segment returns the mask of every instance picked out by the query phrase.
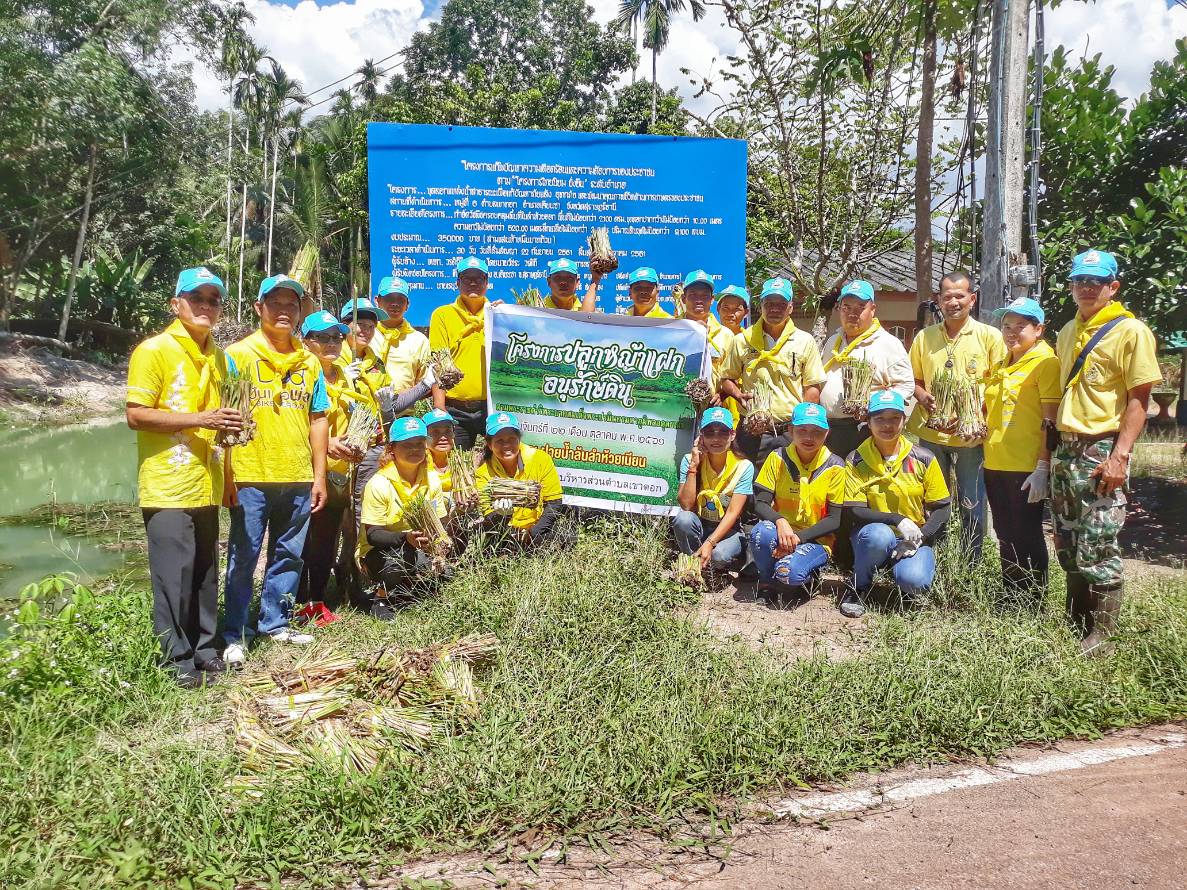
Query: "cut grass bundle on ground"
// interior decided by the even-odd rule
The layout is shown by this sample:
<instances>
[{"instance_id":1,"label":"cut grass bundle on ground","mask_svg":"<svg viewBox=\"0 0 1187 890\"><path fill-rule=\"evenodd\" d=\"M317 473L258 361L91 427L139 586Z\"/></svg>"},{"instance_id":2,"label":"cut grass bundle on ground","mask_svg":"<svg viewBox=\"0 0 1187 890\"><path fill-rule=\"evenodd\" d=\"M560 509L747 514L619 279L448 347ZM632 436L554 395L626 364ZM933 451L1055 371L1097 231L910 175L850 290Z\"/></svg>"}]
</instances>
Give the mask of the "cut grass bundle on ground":
<instances>
[{"instance_id":1,"label":"cut grass bundle on ground","mask_svg":"<svg viewBox=\"0 0 1187 890\"><path fill-rule=\"evenodd\" d=\"M438 384L446 391L453 389L464 379L464 374L457 366L449 349L439 349L431 353L430 363L432 367Z\"/></svg>"}]
</instances>

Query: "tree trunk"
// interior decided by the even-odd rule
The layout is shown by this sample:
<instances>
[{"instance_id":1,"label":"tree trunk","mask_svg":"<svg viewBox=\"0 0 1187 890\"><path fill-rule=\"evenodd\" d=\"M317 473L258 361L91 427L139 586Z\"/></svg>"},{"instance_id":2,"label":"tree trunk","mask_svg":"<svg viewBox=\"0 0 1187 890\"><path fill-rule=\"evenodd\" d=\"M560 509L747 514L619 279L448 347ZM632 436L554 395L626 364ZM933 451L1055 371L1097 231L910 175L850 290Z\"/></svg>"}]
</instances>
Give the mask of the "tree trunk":
<instances>
[{"instance_id":1,"label":"tree trunk","mask_svg":"<svg viewBox=\"0 0 1187 890\"><path fill-rule=\"evenodd\" d=\"M277 135L273 134L272 173L270 191L267 245L266 276L271 276L272 272L273 233L278 157L278 142Z\"/></svg>"},{"instance_id":2,"label":"tree trunk","mask_svg":"<svg viewBox=\"0 0 1187 890\"><path fill-rule=\"evenodd\" d=\"M654 132L657 116L657 64L658 48L652 47L652 96L651 111L650 130Z\"/></svg>"},{"instance_id":3,"label":"tree trunk","mask_svg":"<svg viewBox=\"0 0 1187 890\"><path fill-rule=\"evenodd\" d=\"M632 19L630 33L633 49L634 47L638 52L638 23L636 19ZM632 66L631 75L631 83L632 87L636 83L637 75L637 62Z\"/></svg>"},{"instance_id":4,"label":"tree trunk","mask_svg":"<svg viewBox=\"0 0 1187 890\"><path fill-rule=\"evenodd\" d=\"M242 188L241 215L241 232L240 237L237 294L237 320L242 322L243 304L243 278L245 255L245 241L247 206L247 183L245 178ZM245 157L250 154L250 127L245 125Z\"/></svg>"},{"instance_id":5,"label":"tree trunk","mask_svg":"<svg viewBox=\"0 0 1187 890\"><path fill-rule=\"evenodd\" d=\"M75 289L85 241L93 195L94 175L97 157L97 147L93 142L90 147L86 188L81 220L77 237L58 336L58 340L65 341Z\"/></svg>"},{"instance_id":6,"label":"tree trunk","mask_svg":"<svg viewBox=\"0 0 1187 890\"><path fill-rule=\"evenodd\" d=\"M916 145L916 162L914 200L915 206L915 230L914 234L916 287L918 302L932 299L932 240L931 187L933 138L935 107L935 86L937 61L936 0L925 0L922 11L924 36L919 124Z\"/></svg>"},{"instance_id":7,"label":"tree trunk","mask_svg":"<svg viewBox=\"0 0 1187 890\"><path fill-rule=\"evenodd\" d=\"M224 265L222 272L224 276L228 276L231 262L232 212L233 189L232 180L233 126L233 77L228 80L228 129L227 152L226 201L226 219Z\"/></svg>"}]
</instances>

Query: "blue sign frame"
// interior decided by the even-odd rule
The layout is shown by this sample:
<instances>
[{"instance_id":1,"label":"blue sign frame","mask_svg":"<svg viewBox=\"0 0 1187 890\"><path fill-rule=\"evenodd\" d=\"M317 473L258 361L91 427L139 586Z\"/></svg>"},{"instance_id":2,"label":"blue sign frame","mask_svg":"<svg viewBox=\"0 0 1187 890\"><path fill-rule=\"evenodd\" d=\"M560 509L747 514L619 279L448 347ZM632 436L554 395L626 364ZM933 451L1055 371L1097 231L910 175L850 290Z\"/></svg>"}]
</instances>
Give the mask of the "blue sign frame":
<instances>
[{"instance_id":1,"label":"blue sign frame","mask_svg":"<svg viewBox=\"0 0 1187 890\"><path fill-rule=\"evenodd\" d=\"M473 253L490 263L491 299L513 300L512 291L534 287L547 295L546 263L553 258L571 257L582 270L579 298L588 284L587 239L593 227L607 227L620 269L602 280L598 307L605 312L625 312L629 302L626 280L631 269L648 265L658 270L662 303L670 304L669 289L691 269L704 268L718 285L744 284L747 146L742 140L405 124L374 123L367 125L372 295L384 276L396 274L410 283L410 307L406 316L413 325L426 326L432 310L455 299L454 262Z\"/></svg>"}]
</instances>

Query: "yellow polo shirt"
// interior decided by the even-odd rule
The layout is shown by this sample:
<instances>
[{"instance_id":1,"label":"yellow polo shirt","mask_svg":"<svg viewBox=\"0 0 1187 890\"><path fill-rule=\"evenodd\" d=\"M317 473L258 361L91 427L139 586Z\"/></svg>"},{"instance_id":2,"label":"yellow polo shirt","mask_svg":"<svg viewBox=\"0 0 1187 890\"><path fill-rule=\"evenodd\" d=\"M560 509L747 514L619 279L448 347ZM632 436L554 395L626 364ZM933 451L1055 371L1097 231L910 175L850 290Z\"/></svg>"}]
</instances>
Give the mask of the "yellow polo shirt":
<instances>
[{"instance_id":1,"label":"yellow polo shirt","mask_svg":"<svg viewBox=\"0 0 1187 890\"><path fill-rule=\"evenodd\" d=\"M629 314L631 317L664 318L673 318L672 314L663 309L657 301L648 312L641 316L636 314L633 303Z\"/></svg>"},{"instance_id":2,"label":"yellow polo shirt","mask_svg":"<svg viewBox=\"0 0 1187 890\"><path fill-rule=\"evenodd\" d=\"M1016 362L1002 365L992 371L986 383L985 398L989 436L984 445L984 468L990 470L1031 473L1038 461L1042 436L1042 406L1059 403L1062 392L1058 360L1052 348L1041 340Z\"/></svg>"},{"instance_id":3,"label":"yellow polo shirt","mask_svg":"<svg viewBox=\"0 0 1187 890\"><path fill-rule=\"evenodd\" d=\"M235 362L241 374L249 376L256 391L252 413L256 428L254 438L249 443L231 448L232 464L236 482L285 483L312 482L313 476L310 436L311 415L325 413L330 408L319 360L294 341L295 351L283 354L274 352L260 330L228 347L227 353Z\"/></svg>"},{"instance_id":4,"label":"yellow polo shirt","mask_svg":"<svg viewBox=\"0 0 1187 890\"><path fill-rule=\"evenodd\" d=\"M431 315L429 340L430 350L448 349L464 378L453 390L448 391L448 397L462 401L482 400L486 398L485 353L485 335L484 330L487 301L474 316L462 305L460 296L454 303L438 307Z\"/></svg>"},{"instance_id":5,"label":"yellow polo shirt","mask_svg":"<svg viewBox=\"0 0 1187 890\"><path fill-rule=\"evenodd\" d=\"M201 350L180 321L174 321L165 331L144 341L135 348L129 362L127 404L180 413L195 413L221 406L220 383L235 366L210 337ZM138 497L141 508L196 508L220 505L223 492L223 451L214 444L216 431L197 428L171 433L137 430L138 470Z\"/></svg>"},{"instance_id":6,"label":"yellow polo shirt","mask_svg":"<svg viewBox=\"0 0 1187 890\"><path fill-rule=\"evenodd\" d=\"M390 379L390 384L395 392L404 392L422 379L429 364L430 354L429 338L415 329L405 320L399 328L385 328L382 323L378 324L370 346Z\"/></svg>"},{"instance_id":7,"label":"yellow polo shirt","mask_svg":"<svg viewBox=\"0 0 1187 890\"><path fill-rule=\"evenodd\" d=\"M845 506L866 506L879 512L900 514L921 526L926 520L927 508L942 506L950 502L950 495L939 462L931 452L913 444L903 435L897 454L892 459L884 460L872 438L866 439L854 453L847 466L845 498Z\"/></svg>"},{"instance_id":8,"label":"yellow polo shirt","mask_svg":"<svg viewBox=\"0 0 1187 890\"><path fill-rule=\"evenodd\" d=\"M794 327L790 319L786 322L792 331L774 356L759 360L760 355L779 345L778 341L766 336L760 323L734 336L719 372L719 378L735 380L744 392L750 391L756 381L763 381L774 390L773 407L774 420L781 423L790 419L794 407L802 401L804 388L811 385L822 386L826 377L816 343L811 335Z\"/></svg>"},{"instance_id":9,"label":"yellow polo shirt","mask_svg":"<svg viewBox=\"0 0 1187 890\"><path fill-rule=\"evenodd\" d=\"M550 455L545 451L521 443L519 464L515 475L508 475L499 460L493 456L478 467L475 474L476 487L480 490L494 478L507 478L539 482L541 487L540 499L535 507L515 507L509 523L514 528L527 529L532 527L542 515L544 502L559 500L564 496L556 467Z\"/></svg>"},{"instance_id":10,"label":"yellow polo shirt","mask_svg":"<svg viewBox=\"0 0 1187 890\"><path fill-rule=\"evenodd\" d=\"M768 455L754 484L773 492L773 506L791 525L796 532L814 525L825 517L830 503L840 506L844 505L847 476L844 460L823 446L809 465L802 465L794 444ZM835 535L829 535L816 541L830 550L835 541Z\"/></svg>"},{"instance_id":11,"label":"yellow polo shirt","mask_svg":"<svg viewBox=\"0 0 1187 890\"><path fill-rule=\"evenodd\" d=\"M1128 318L1115 326L1093 349L1076 380L1067 385L1072 366L1083 346L1102 323L1098 319L1108 310L1108 305L1086 324L1076 318L1066 324L1058 334L1056 350L1060 361L1060 380L1065 389L1057 414L1057 428L1062 431L1093 436L1118 430L1130 389L1161 381L1162 375L1157 362L1155 338L1149 328L1137 318Z\"/></svg>"},{"instance_id":12,"label":"yellow polo shirt","mask_svg":"<svg viewBox=\"0 0 1187 890\"><path fill-rule=\"evenodd\" d=\"M323 372L329 407L326 411L330 437L341 437L346 433L350 420L350 416L357 406L362 406L370 410L378 417L380 416L379 404L365 376L361 374L352 379L346 372L347 361L340 359L333 364L333 371L336 375L336 379L331 381L330 377ZM349 473L351 465L348 461L327 457L327 470L344 475Z\"/></svg>"},{"instance_id":13,"label":"yellow polo shirt","mask_svg":"<svg viewBox=\"0 0 1187 890\"><path fill-rule=\"evenodd\" d=\"M951 344L955 371L962 371L977 380L982 380L990 369L997 366L1009 356L999 329L970 318ZM949 341L944 326L940 323L925 328L916 335L909 353L914 377L928 387L934 375L947 365ZM910 418L908 430L926 442L955 447L972 447L977 444L952 435L927 428L928 411L917 405Z\"/></svg>"},{"instance_id":14,"label":"yellow polo shirt","mask_svg":"<svg viewBox=\"0 0 1187 890\"><path fill-rule=\"evenodd\" d=\"M373 547L368 543L365 531L366 526L381 527L392 532L406 532L412 529L405 518L405 505L422 491L434 504L440 517L445 517L446 505L438 473L432 467L431 459L427 459L423 465L416 481L410 485L401 477L395 464L391 463L381 467L368 482L364 490L360 515L360 520L364 528L359 535L356 551L361 560Z\"/></svg>"},{"instance_id":15,"label":"yellow polo shirt","mask_svg":"<svg viewBox=\"0 0 1187 890\"><path fill-rule=\"evenodd\" d=\"M557 309L565 311L580 311L582 302L581 298L575 294L572 304L567 307L561 306L556 303L552 294L549 294L545 299L543 304L544 308Z\"/></svg>"}]
</instances>

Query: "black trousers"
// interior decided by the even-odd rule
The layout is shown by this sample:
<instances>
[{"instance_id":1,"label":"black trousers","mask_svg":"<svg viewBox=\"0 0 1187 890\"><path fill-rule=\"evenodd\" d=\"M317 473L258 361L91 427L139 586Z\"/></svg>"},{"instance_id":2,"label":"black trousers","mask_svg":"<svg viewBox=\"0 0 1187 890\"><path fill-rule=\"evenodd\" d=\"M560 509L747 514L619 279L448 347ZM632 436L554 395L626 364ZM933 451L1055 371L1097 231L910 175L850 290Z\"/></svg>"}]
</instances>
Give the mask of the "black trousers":
<instances>
[{"instance_id":1,"label":"black trousers","mask_svg":"<svg viewBox=\"0 0 1187 890\"><path fill-rule=\"evenodd\" d=\"M998 539L1003 576L1003 587L1007 596L1041 598L1046 588L1049 557L1043 528L1044 502L1033 504L1027 502L1027 492L1020 487L1029 474L1024 472L999 471L986 469L984 473L987 497L992 517L994 531Z\"/></svg>"},{"instance_id":2,"label":"black trousers","mask_svg":"<svg viewBox=\"0 0 1187 890\"><path fill-rule=\"evenodd\" d=\"M847 459L850 453L855 450L870 435L868 429L863 427L859 429L858 422L850 417L836 418L829 418L830 429L826 441L826 445L830 451L843 459Z\"/></svg>"},{"instance_id":3,"label":"black trousers","mask_svg":"<svg viewBox=\"0 0 1187 890\"><path fill-rule=\"evenodd\" d=\"M756 477L768 455L787 446L791 441L787 431L787 423L776 423L777 433L765 432L757 437L750 434L745 427L745 418L743 418L736 432L736 437L735 441L738 449L745 456L754 463Z\"/></svg>"},{"instance_id":4,"label":"black trousers","mask_svg":"<svg viewBox=\"0 0 1187 890\"><path fill-rule=\"evenodd\" d=\"M422 579L429 577L431 570L431 560L427 554L403 542L399 547L373 547L366 555L363 561L372 582L382 585L390 600L411 600ZM369 601L361 605L369 605Z\"/></svg>"},{"instance_id":5,"label":"black trousers","mask_svg":"<svg viewBox=\"0 0 1187 890\"><path fill-rule=\"evenodd\" d=\"M328 482L327 487L327 501L322 510L312 514L303 552L304 565L297 600L301 603L324 601L329 579L336 565L342 522L352 495L348 484L338 485ZM339 589L339 601L345 592ZM330 606L341 605L337 601Z\"/></svg>"},{"instance_id":6,"label":"black trousers","mask_svg":"<svg viewBox=\"0 0 1187 890\"><path fill-rule=\"evenodd\" d=\"M455 447L462 450L468 451L472 449L479 437L485 435L486 405L485 400L469 401L462 401L446 398L446 409L457 423L455 431Z\"/></svg>"},{"instance_id":7,"label":"black trousers","mask_svg":"<svg viewBox=\"0 0 1187 890\"><path fill-rule=\"evenodd\" d=\"M217 628L218 616L218 507L147 509L142 511L146 529L150 577L153 590L153 631L160 641L163 663L182 674L201 668L219 655Z\"/></svg>"}]
</instances>

